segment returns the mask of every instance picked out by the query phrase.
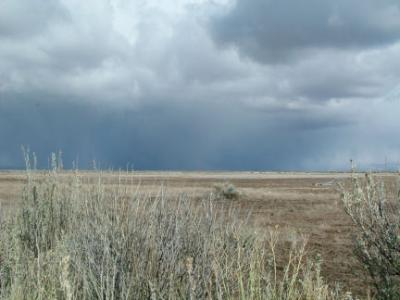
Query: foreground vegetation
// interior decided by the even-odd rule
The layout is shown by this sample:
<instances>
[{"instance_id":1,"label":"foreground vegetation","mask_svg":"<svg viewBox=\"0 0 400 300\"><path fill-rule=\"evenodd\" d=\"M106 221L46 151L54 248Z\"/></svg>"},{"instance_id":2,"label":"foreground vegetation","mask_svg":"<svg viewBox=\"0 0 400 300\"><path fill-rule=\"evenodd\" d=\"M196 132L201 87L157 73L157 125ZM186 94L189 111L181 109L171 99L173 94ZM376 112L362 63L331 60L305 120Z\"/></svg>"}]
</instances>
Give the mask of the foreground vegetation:
<instances>
[{"instance_id":1,"label":"foreground vegetation","mask_svg":"<svg viewBox=\"0 0 400 300\"><path fill-rule=\"evenodd\" d=\"M342 188L342 198L345 211L351 218L355 226L355 234L354 253L370 275L376 291L377 299L396 300L400 299L400 184L397 185L394 191L385 187L383 181L378 181L370 174L366 174L365 178L361 179L353 174L350 187L346 189L343 185Z\"/></svg>"},{"instance_id":2,"label":"foreground vegetation","mask_svg":"<svg viewBox=\"0 0 400 300\"><path fill-rule=\"evenodd\" d=\"M1 297L5 299L289 299L351 299L351 295L341 293L338 288L330 288L321 278L319 261L314 261L306 256L304 239L296 239L291 242L290 250L284 251L277 232L256 233L243 223L236 212L228 207L215 209L213 194L200 200L185 196L169 197L162 190L155 196L143 196L131 187L120 184L105 186L100 172L96 184L84 184L78 172L66 178L58 173L58 165L54 164L53 169L44 175L28 170L22 203L17 214L2 223L0 245L0 272Z\"/></svg>"}]
</instances>

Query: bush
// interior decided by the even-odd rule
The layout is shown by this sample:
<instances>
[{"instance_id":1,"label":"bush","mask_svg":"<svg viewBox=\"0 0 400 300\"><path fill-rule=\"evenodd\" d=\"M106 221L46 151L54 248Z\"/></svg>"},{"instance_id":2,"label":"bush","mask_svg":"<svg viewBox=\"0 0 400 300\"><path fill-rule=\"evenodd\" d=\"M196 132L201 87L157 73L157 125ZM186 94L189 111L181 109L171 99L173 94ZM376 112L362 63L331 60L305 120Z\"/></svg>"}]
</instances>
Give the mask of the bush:
<instances>
[{"instance_id":1,"label":"bush","mask_svg":"<svg viewBox=\"0 0 400 300\"><path fill-rule=\"evenodd\" d=\"M214 189L216 198L223 199L235 200L239 199L240 194L236 187L231 183L227 182L223 182L225 183L222 183L214 185Z\"/></svg>"},{"instance_id":2,"label":"bush","mask_svg":"<svg viewBox=\"0 0 400 300\"><path fill-rule=\"evenodd\" d=\"M400 299L400 189L391 201L385 189L383 182L377 183L374 177L370 174L366 174L364 179L359 178L353 174L349 190L342 186L342 198L345 210L352 220L355 225L357 232L355 239L355 254L368 271L371 276L375 286L378 299Z\"/></svg>"},{"instance_id":3,"label":"bush","mask_svg":"<svg viewBox=\"0 0 400 300\"><path fill-rule=\"evenodd\" d=\"M294 243L285 265L277 266L276 248L279 240L277 233L258 234L246 227L234 213L213 209L212 200L194 201L184 196L169 198L163 192L156 197L141 196L134 192L135 188L120 184L106 184L100 172L96 184L84 184L79 172L69 177L55 168L47 174L34 174L29 171L22 204L16 215L2 224L0 243L1 299L257 299L307 299L330 300L343 299L338 291L331 289L323 282L318 264L306 259L304 241Z\"/></svg>"}]
</instances>

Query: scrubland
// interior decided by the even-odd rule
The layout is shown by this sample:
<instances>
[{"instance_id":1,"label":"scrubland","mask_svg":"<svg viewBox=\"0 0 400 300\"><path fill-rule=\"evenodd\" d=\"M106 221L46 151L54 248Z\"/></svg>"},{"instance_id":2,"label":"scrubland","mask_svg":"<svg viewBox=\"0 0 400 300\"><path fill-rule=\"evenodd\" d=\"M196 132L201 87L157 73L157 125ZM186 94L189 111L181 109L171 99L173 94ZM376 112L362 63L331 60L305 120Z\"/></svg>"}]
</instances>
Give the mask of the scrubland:
<instances>
[{"instance_id":1,"label":"scrubland","mask_svg":"<svg viewBox=\"0 0 400 300\"><path fill-rule=\"evenodd\" d=\"M378 236L368 247L368 241L358 229L361 223L370 228L381 224L378 235L392 230L390 242L382 245L382 249L396 242L397 227L387 229L385 223L373 223L373 213L362 219L356 217L369 209L359 203L368 203L379 206L378 188L373 182L363 187L362 175L343 173L317 173L141 172L106 172L62 171L57 165L48 171L4 172L0 174L0 198L2 205L0 249L0 290L2 299L333 299L364 299L373 296L383 299L396 299L396 288L388 294L379 293L379 273L376 278L357 252L364 254L366 249L379 258L379 252L373 252L373 245L380 242ZM385 190L394 190L396 177L392 174L380 174L378 182L385 182ZM396 287L396 264L385 283L389 287ZM388 224L395 224L396 220L389 215ZM383 266L384 260L368 262ZM367 199L362 200L362 191L367 191ZM397 263L396 252L391 259Z\"/></svg>"}]
</instances>

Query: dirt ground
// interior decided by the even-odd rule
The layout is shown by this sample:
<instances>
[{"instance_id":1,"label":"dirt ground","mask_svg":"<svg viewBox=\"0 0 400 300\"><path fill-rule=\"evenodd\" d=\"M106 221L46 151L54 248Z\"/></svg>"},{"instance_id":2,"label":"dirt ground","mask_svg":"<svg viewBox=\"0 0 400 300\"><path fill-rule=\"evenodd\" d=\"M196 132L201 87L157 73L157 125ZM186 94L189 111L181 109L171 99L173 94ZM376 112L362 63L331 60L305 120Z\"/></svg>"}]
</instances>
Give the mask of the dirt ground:
<instances>
[{"instance_id":1,"label":"dirt ground","mask_svg":"<svg viewBox=\"0 0 400 300\"><path fill-rule=\"evenodd\" d=\"M200 196L211 191L216 183L231 182L237 187L240 193L240 198L233 204L245 215L251 214L251 225L261 230L277 226L286 236L304 234L308 236L308 252L312 257L320 254L323 260L323 275L330 284L340 283L347 290L352 290L354 294L366 296L367 288L367 278L361 267L354 258L351 250L352 238L352 226L348 216L344 213L340 200L340 193L337 187L337 183L347 181L350 175L346 173L293 173L229 172L133 172L129 173L104 173L108 183L113 184L119 181L126 184L139 186L140 191L157 193L162 185L168 194L185 193L195 196ZM2 171L0 175L0 199L3 213L11 211L16 207L25 179L25 173L14 171ZM378 174L388 187L394 186L397 179L395 174ZM82 175L88 181L94 180L98 176L92 172L87 172Z\"/></svg>"}]
</instances>

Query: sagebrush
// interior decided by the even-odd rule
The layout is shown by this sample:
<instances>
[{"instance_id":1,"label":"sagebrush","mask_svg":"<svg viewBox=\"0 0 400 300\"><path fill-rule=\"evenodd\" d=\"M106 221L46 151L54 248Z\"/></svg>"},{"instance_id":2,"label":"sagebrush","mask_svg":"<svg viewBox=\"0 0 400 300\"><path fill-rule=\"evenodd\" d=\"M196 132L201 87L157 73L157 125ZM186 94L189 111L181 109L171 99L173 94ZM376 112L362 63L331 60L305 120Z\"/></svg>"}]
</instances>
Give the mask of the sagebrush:
<instances>
[{"instance_id":1,"label":"sagebrush","mask_svg":"<svg viewBox=\"0 0 400 300\"><path fill-rule=\"evenodd\" d=\"M229 182L225 182L223 183L219 183L214 185L214 189L215 197L220 199L237 200L239 199L240 195L239 191L238 190L234 184Z\"/></svg>"},{"instance_id":2,"label":"sagebrush","mask_svg":"<svg viewBox=\"0 0 400 300\"><path fill-rule=\"evenodd\" d=\"M355 254L367 270L371 277L375 287L378 299L393 300L400 299L400 184L397 185L397 191L387 191L382 180L378 182L373 174L366 174L363 179L358 177L357 174L353 174L351 181L350 189L342 186L342 199L344 204L345 210L355 224L356 232L354 248Z\"/></svg>"},{"instance_id":3,"label":"sagebrush","mask_svg":"<svg viewBox=\"0 0 400 300\"><path fill-rule=\"evenodd\" d=\"M0 243L0 290L2 299L261 299L322 299L352 299L350 294L342 295L338 289L329 287L321 276L319 263L307 258L303 239L295 240L282 265L278 265L279 239L278 233L256 233L244 224L236 212L228 207L215 209L212 196L194 201L186 196L168 197L162 189L157 195L142 196L133 187L121 184L104 184L105 179L99 171L96 183L85 183L78 171L71 175L66 175L55 168L45 174L27 170L27 180L19 211L2 224Z\"/></svg>"}]
</instances>

